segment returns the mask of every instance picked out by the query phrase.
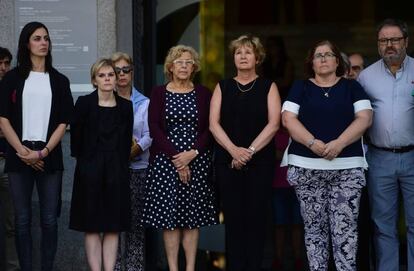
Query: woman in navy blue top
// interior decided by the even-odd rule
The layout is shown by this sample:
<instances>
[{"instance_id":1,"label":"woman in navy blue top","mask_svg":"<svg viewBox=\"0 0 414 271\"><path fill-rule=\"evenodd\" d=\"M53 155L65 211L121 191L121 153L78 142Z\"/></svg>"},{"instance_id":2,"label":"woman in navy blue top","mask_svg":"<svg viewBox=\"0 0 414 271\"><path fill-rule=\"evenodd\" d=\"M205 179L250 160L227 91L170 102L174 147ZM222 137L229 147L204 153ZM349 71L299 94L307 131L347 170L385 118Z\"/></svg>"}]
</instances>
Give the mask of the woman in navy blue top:
<instances>
[{"instance_id":1,"label":"woman in navy blue top","mask_svg":"<svg viewBox=\"0 0 414 271\"><path fill-rule=\"evenodd\" d=\"M366 184L363 169L367 167L362 144L362 135L371 124L372 110L368 97L361 86L356 81L343 78L344 70L343 60L337 47L331 42L326 40L317 43L309 52L305 62L305 71L308 79L295 82L282 109L282 117L283 123L288 129L292 139L284 158L284 163L289 165L288 180L295 188L300 204L305 227L305 238L310 270L327 270L329 255L329 241L331 237L335 262L337 270L356 270L357 232L357 222L361 189Z\"/></svg>"}]
</instances>

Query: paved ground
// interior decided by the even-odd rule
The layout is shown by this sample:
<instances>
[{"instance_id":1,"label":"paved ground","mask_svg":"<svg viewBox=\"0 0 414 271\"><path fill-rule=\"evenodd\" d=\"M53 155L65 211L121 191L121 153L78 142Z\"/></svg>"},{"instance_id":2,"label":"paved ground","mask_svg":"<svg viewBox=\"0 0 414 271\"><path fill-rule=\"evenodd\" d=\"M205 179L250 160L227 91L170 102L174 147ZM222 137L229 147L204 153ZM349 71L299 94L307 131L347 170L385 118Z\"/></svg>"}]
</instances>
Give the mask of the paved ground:
<instances>
[{"instance_id":1,"label":"paved ground","mask_svg":"<svg viewBox=\"0 0 414 271\"><path fill-rule=\"evenodd\" d=\"M70 155L69 142L69 134L67 133L64 138L62 143L65 169L63 178L62 199L62 211L59 220L59 240L58 249L55 262L55 271L79 271L88 270L86 260L82 233L74 231L68 229L70 205L73 181L73 176L75 161ZM33 220L32 224L34 269L35 271L40 270L40 242L39 207L36 190L33 197ZM158 271L165 270L165 261L162 252L162 247L159 245L161 240L157 233L153 233L150 241L151 245L149 249L148 253L153 262L146 270L151 271ZM196 270L206 270L206 254L200 251L199 264L204 265ZM209 238L204 238L202 243L208 245Z\"/></svg>"},{"instance_id":2,"label":"paved ground","mask_svg":"<svg viewBox=\"0 0 414 271\"><path fill-rule=\"evenodd\" d=\"M79 271L88 270L85 255L83 240L83 234L68 229L69 221L70 202L71 198L73 174L75 161L70 155L69 144L69 134L66 134L63 140L63 146L65 170L63 178L62 205L62 210L59 222L59 241L55 264L55 271ZM199 250L196 270L200 271L209 270L218 270L209 268L208 260L212 254L206 253L204 249L223 251L223 243L224 233L221 225L215 228L207 228L203 229L200 237L200 248L204 250ZM150 239L147 253L149 257L147 271L166 271L165 263L165 259L162 252L161 239L159 235L152 233ZM34 271L40 270L40 247L39 240L40 236L39 215L39 210L36 191L33 198L33 224L32 228L33 240ZM271 240L273 240L270 233L271 229L269 226L269 236L266 251L266 258L263 266L270 267L272 256Z\"/></svg>"},{"instance_id":3,"label":"paved ground","mask_svg":"<svg viewBox=\"0 0 414 271\"><path fill-rule=\"evenodd\" d=\"M62 199L62 211L59 220L59 239L58 250L56 258L55 269L57 271L76 271L87 270L83 242L83 234L68 229L69 221L69 215L72 186L73 172L75 163L74 159L70 157L69 142L69 137L67 133L63 140L64 163L65 167L63 180ZM40 245L39 241L40 237L39 214L39 209L37 199L37 195L34 195L33 202L33 221L32 232L33 236L34 270L40 270Z\"/></svg>"},{"instance_id":4,"label":"paved ground","mask_svg":"<svg viewBox=\"0 0 414 271\"><path fill-rule=\"evenodd\" d=\"M62 198L63 199L61 216L59 220L59 239L58 250L55 263L55 271L79 271L88 270L85 256L83 240L83 234L68 229L70 204L72 188L73 173L75 163L74 159L70 157L69 142L69 134L66 134L63 140L63 146L65 170L64 172ZM224 234L223 230L220 225L215 228L207 228L203 229L200 237L200 243L199 247L203 250L199 250L196 270L201 271L219 270L217 269L209 268L208 259L214 255L203 251L206 249L222 251ZM149 244L147 253L149 257L146 271L166 271L165 260L162 251L162 243L160 235L152 233L149 238ZM39 211L37 199L37 195L34 193L33 202L33 225L32 229L33 237L34 271L40 270L39 264L40 254L40 248L39 239L40 235L39 218ZM265 250L265 258L263 264L263 271L270 270L272 258L272 243L273 238L271 233L272 229L269 224L267 242ZM401 266L401 271L406 270L406 266ZM402 255L406 254L402 250ZM289 261L287 264L292 265ZM401 262L405 262L404 258Z\"/></svg>"}]
</instances>

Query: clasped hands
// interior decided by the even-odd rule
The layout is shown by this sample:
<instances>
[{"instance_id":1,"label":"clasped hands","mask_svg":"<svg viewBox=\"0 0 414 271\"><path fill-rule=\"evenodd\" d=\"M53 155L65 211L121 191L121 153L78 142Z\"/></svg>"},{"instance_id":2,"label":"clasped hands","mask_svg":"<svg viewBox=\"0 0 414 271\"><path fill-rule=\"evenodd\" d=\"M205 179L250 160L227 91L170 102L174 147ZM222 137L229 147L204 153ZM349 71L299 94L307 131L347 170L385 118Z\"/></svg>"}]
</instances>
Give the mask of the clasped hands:
<instances>
[{"instance_id":1,"label":"clasped hands","mask_svg":"<svg viewBox=\"0 0 414 271\"><path fill-rule=\"evenodd\" d=\"M332 160L336 158L342 151L345 146L337 139L331 141L327 143L326 143L316 138L313 144L309 149L317 155L323 158L328 160Z\"/></svg>"},{"instance_id":2,"label":"clasped hands","mask_svg":"<svg viewBox=\"0 0 414 271\"><path fill-rule=\"evenodd\" d=\"M189 165L189 164L197 155L195 150L191 150L187 151L184 151L173 156L173 157L172 161L179 175L180 181L181 181L186 184L190 181L191 177L191 171Z\"/></svg>"},{"instance_id":3,"label":"clasped hands","mask_svg":"<svg viewBox=\"0 0 414 271\"><path fill-rule=\"evenodd\" d=\"M43 171L44 169L44 162L39 156L38 152L31 149L23 145L23 149L21 151L17 152L17 156L27 165L31 166L34 169L39 171Z\"/></svg>"},{"instance_id":4,"label":"clasped hands","mask_svg":"<svg viewBox=\"0 0 414 271\"><path fill-rule=\"evenodd\" d=\"M233 159L232 159L230 167L239 170L248 163L251 159L253 155L253 153L250 149L242 147L235 147L230 153Z\"/></svg>"}]
</instances>

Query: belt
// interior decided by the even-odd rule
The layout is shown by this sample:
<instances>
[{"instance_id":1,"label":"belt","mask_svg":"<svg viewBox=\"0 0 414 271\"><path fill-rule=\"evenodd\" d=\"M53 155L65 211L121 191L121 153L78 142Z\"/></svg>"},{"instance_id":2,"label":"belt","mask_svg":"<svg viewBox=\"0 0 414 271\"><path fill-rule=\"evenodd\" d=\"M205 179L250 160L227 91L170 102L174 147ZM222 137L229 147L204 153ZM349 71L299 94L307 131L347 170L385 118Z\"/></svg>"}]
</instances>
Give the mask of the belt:
<instances>
[{"instance_id":1,"label":"belt","mask_svg":"<svg viewBox=\"0 0 414 271\"><path fill-rule=\"evenodd\" d=\"M22 142L23 145L33 150L41 150L46 146L46 142L40 141L32 141L26 140Z\"/></svg>"},{"instance_id":2,"label":"belt","mask_svg":"<svg viewBox=\"0 0 414 271\"><path fill-rule=\"evenodd\" d=\"M391 148L379 147L372 144L369 144L369 146L374 147L374 148L390 152L397 153L403 153L408 152L412 150L414 150L414 145L405 146L401 147Z\"/></svg>"}]
</instances>

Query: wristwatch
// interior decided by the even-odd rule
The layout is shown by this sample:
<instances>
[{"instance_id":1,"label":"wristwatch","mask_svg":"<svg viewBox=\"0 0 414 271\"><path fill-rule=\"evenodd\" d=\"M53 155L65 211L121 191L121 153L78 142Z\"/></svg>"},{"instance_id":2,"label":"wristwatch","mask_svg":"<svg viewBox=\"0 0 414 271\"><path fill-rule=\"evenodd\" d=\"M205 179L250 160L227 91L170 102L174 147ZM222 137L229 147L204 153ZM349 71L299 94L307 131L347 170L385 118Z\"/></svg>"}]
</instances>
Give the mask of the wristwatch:
<instances>
[{"instance_id":1,"label":"wristwatch","mask_svg":"<svg viewBox=\"0 0 414 271\"><path fill-rule=\"evenodd\" d=\"M317 139L313 138L312 139L308 141L307 146L309 148L311 148L315 142L315 140Z\"/></svg>"}]
</instances>

